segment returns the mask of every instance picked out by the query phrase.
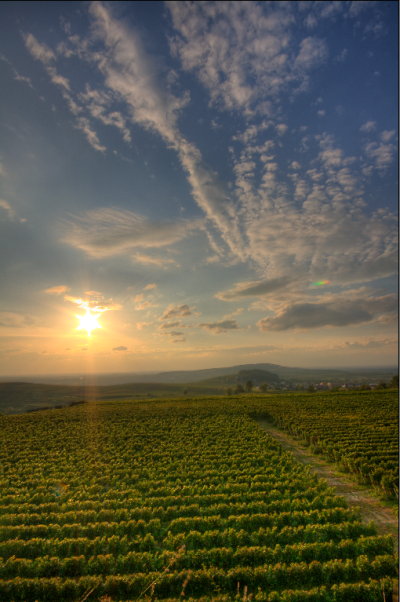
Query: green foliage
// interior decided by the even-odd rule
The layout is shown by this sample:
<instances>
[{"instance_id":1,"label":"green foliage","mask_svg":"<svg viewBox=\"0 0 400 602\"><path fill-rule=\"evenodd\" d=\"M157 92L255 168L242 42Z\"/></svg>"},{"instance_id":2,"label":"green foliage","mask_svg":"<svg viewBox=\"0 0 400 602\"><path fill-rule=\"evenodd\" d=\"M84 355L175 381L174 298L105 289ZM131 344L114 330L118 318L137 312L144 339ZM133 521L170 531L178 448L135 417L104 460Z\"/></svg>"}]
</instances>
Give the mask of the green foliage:
<instances>
[{"instance_id":1,"label":"green foliage","mask_svg":"<svg viewBox=\"0 0 400 602\"><path fill-rule=\"evenodd\" d=\"M197 400L172 400L146 402L91 403L63 410L1 418L0 457L0 599L20 601L71 600L87 599L96 600L109 596L113 600L146 599L224 601L232 600L297 601L382 600L382 590L389 601L396 568L391 537L377 536L372 525L361 524L357 511L348 509L345 503L257 426L252 416L267 413L315 445L324 446L322 419L316 426L312 419L326 400L316 393L311 396L278 397L246 395ZM360 431L364 432L369 397L333 396L329 411L336 412L337 423L329 442L331 456L341 452L338 444L345 425L350 427L356 414ZM383 408L386 398L379 397L375 432L389 433L392 424L386 409L387 428L383 426ZM392 487L382 461L373 473L375 481ZM357 456L346 455L362 471L366 456L357 465ZM350 405L353 420L348 420Z\"/></svg>"},{"instance_id":2,"label":"green foliage","mask_svg":"<svg viewBox=\"0 0 400 602\"><path fill-rule=\"evenodd\" d=\"M353 474L360 482L376 489L383 498L392 499L398 498L398 406L396 393L384 388L380 390L368 391L324 393L280 395L273 398L266 398L264 404L260 399L255 406L255 414L262 415L262 407L275 424L297 438L309 445L313 453L323 455L330 461L336 462L342 470Z\"/></svg>"}]
</instances>

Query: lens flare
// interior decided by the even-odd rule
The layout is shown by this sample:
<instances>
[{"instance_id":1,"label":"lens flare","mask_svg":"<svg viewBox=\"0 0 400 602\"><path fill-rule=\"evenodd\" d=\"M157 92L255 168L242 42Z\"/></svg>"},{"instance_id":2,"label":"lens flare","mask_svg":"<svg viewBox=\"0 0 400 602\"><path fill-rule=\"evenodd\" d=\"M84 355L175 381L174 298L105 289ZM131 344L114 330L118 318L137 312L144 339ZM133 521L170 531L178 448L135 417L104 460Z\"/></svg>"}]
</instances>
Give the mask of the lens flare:
<instances>
[{"instance_id":1,"label":"lens flare","mask_svg":"<svg viewBox=\"0 0 400 602\"><path fill-rule=\"evenodd\" d=\"M322 286L331 284L332 283L328 280L321 280L312 283L312 286Z\"/></svg>"}]
</instances>

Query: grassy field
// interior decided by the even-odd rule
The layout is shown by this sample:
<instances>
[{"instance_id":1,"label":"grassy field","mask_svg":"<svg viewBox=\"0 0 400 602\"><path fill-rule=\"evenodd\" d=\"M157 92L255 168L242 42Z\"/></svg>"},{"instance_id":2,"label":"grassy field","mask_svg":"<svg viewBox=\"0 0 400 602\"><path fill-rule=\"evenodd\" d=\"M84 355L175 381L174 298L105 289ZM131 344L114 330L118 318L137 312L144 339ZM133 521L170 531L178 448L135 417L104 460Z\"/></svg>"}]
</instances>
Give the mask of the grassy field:
<instances>
[{"instance_id":1,"label":"grassy field","mask_svg":"<svg viewBox=\"0 0 400 602\"><path fill-rule=\"evenodd\" d=\"M372 473L378 463L386 475L392 472L392 455L386 451L384 440L396 430L397 395L389 392L367 392L363 394L256 396L140 401L100 401L67 408L13 416L0 416L0 599L9 601L80 600L235 600L336 602L391 601L397 565L390 536L378 534L373 524L363 523L357 510L350 508L325 482L317 478L257 425L256 417L265 416L289 429L297 425L304 439L309 432L311 445L323 445L328 439L331 452L343 450L345 429L358 424L360 437L347 439L349 458L352 453L349 441L354 440L354 453L361 453L368 442L367 431L377 433L382 426L382 445L375 445L377 458L363 454L363 462L370 462ZM318 421L319 440L312 428L324 407L326 422ZM388 489L387 496L397 493Z\"/></svg>"}]
</instances>

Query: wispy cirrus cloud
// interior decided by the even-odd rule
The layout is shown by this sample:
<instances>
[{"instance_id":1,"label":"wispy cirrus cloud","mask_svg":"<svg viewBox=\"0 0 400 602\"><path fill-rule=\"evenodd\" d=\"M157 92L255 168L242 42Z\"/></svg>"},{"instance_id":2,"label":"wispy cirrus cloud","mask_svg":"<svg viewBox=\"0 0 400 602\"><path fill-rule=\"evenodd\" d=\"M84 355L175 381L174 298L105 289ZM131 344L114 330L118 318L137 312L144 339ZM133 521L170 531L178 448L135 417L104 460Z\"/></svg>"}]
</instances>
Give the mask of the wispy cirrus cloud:
<instances>
[{"instance_id":1,"label":"wispy cirrus cloud","mask_svg":"<svg viewBox=\"0 0 400 602\"><path fill-rule=\"evenodd\" d=\"M32 56L46 65L52 64L55 59L55 54L52 49L45 44L38 41L33 34L29 33L24 36L25 43Z\"/></svg>"},{"instance_id":2,"label":"wispy cirrus cloud","mask_svg":"<svg viewBox=\"0 0 400 602\"><path fill-rule=\"evenodd\" d=\"M83 214L72 217L64 227L65 233L62 239L69 244L84 251L94 257L103 257L115 255L139 248L159 248L172 245L183 239L193 232L202 228L202 220L158 221L152 221L131 211L114 208L102 208L89 211ZM138 255L138 259L146 263L146 257ZM151 264L151 259L147 258L147 262Z\"/></svg>"},{"instance_id":3,"label":"wispy cirrus cloud","mask_svg":"<svg viewBox=\"0 0 400 602\"><path fill-rule=\"evenodd\" d=\"M226 301L232 301L247 297L261 296L268 295L282 289L285 289L291 282L291 280L287 278L274 278L276 279L258 281L240 282L235 284L232 288L225 291L222 291L216 294L216 298Z\"/></svg>"},{"instance_id":4,"label":"wispy cirrus cloud","mask_svg":"<svg viewBox=\"0 0 400 602\"><path fill-rule=\"evenodd\" d=\"M108 149L101 142L92 121L97 120L106 125L113 126L120 130L124 140L129 143L131 139L130 133L125 121L120 112L114 108L114 99L104 91L95 91L87 85L83 92L73 92L69 79L62 75L57 68L57 63L61 57L69 58L78 52L76 48L74 53L67 45L60 45L55 51L42 42L39 42L32 33L24 34L25 45L33 57L42 63L53 84L58 87L70 111L75 119L75 128L82 131L90 145L99 152L103 153ZM79 39L72 36L75 45ZM87 57L87 48L85 43L85 55Z\"/></svg>"},{"instance_id":5,"label":"wispy cirrus cloud","mask_svg":"<svg viewBox=\"0 0 400 602\"><path fill-rule=\"evenodd\" d=\"M147 266L152 266L163 269L168 269L172 267L178 267L179 265L177 261L173 259L164 257L160 257L152 255L141 253L135 253L131 256L135 263Z\"/></svg>"},{"instance_id":6,"label":"wispy cirrus cloud","mask_svg":"<svg viewBox=\"0 0 400 602\"><path fill-rule=\"evenodd\" d=\"M124 100L129 109L131 120L158 133L177 153L192 189L193 197L204 212L209 221L222 235L223 239L232 252L243 256L243 245L235 214L229 201L226 189L213 170L209 169L204 162L199 149L182 135L177 124L178 115L186 105L189 99L186 94L179 96L173 93L166 79L162 77L156 61L144 51L140 36L133 28L128 29L113 17L110 11L101 2L93 2L90 7L96 37L108 51L101 55L99 67L104 76L106 86Z\"/></svg>"},{"instance_id":7,"label":"wispy cirrus cloud","mask_svg":"<svg viewBox=\"0 0 400 602\"><path fill-rule=\"evenodd\" d=\"M68 292L70 291L70 287L66 285L57 285L55 286L49 287L44 290L45 293L55 295L64 295Z\"/></svg>"},{"instance_id":8,"label":"wispy cirrus cloud","mask_svg":"<svg viewBox=\"0 0 400 602\"><path fill-rule=\"evenodd\" d=\"M0 220L4 219L7 221L25 223L27 219L18 217L17 213L13 206L7 201L3 199L0 199ZM0 173L1 175L1 168Z\"/></svg>"},{"instance_id":9,"label":"wispy cirrus cloud","mask_svg":"<svg viewBox=\"0 0 400 602\"><path fill-rule=\"evenodd\" d=\"M55 52L45 44L37 40L33 34L29 33L24 35L24 40L27 48L33 57L43 64L53 84L61 88L65 92L70 92L70 84L69 80L58 72L55 66L57 57Z\"/></svg>"},{"instance_id":10,"label":"wispy cirrus cloud","mask_svg":"<svg viewBox=\"0 0 400 602\"><path fill-rule=\"evenodd\" d=\"M364 350L384 348L388 346L395 346L398 342L393 338L376 338L372 339L355 341L347 341L340 347L347 349L351 349Z\"/></svg>"},{"instance_id":11,"label":"wispy cirrus cloud","mask_svg":"<svg viewBox=\"0 0 400 602\"><path fill-rule=\"evenodd\" d=\"M53 49L38 40L30 33L24 35L25 44L32 56L43 64L51 80L59 89L74 119L75 127L82 131L90 145L99 152L105 153L108 149L101 139L95 126L95 122L117 127L126 143L131 141L130 124L138 124L160 135L168 145L176 151L191 188L194 198L207 217L209 226L215 229L214 236L222 233L222 240L234 255L244 256L244 246L235 213L232 209L225 186L219 179L216 173L206 165L198 148L184 137L179 129L177 118L190 99L187 93L179 95L173 92L173 85L161 67L159 57L154 58L145 51L140 34L135 30L114 17L110 9L103 2L93 2L88 5L92 28L92 34L85 39L69 34L66 41ZM58 66L61 62L73 58L87 62L103 76L103 84L96 88L86 83L83 90L72 90L69 80L61 75ZM213 243L219 254L224 252L220 244Z\"/></svg>"}]
</instances>

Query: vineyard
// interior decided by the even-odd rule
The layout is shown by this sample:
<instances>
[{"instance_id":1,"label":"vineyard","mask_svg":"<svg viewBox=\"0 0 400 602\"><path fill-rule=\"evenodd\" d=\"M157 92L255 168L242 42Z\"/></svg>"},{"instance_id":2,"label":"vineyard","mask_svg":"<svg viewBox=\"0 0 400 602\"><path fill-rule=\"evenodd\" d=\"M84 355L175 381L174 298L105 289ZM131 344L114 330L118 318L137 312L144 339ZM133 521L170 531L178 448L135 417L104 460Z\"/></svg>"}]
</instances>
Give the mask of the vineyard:
<instances>
[{"instance_id":1,"label":"vineyard","mask_svg":"<svg viewBox=\"0 0 400 602\"><path fill-rule=\"evenodd\" d=\"M385 499L398 499L399 495L398 468L399 462L398 404L393 392L387 391L361 392L334 394L320 394L315 398L311 395L293 395L289 397L276 398L265 405L266 415L273 423L308 445L315 454L320 454L330 461L336 463L342 470L353 474L360 483L368 485L376 490ZM260 406L256 408L256 415L261 415L263 411Z\"/></svg>"},{"instance_id":2,"label":"vineyard","mask_svg":"<svg viewBox=\"0 0 400 602\"><path fill-rule=\"evenodd\" d=\"M348 508L345 502L259 427L254 417L265 416L336 460L342 458L348 470L369 464L371 475L382 471L379 482L388 496L396 493L392 480L396 418L396 395L387 391L357 395L249 396L137 402L104 402L17 416L0 416L0 599L7 602L102 600L256 600L270 602L354 602L391 600L397 565L390 536L377 535L374 525L362 523L357 510Z\"/></svg>"}]
</instances>

